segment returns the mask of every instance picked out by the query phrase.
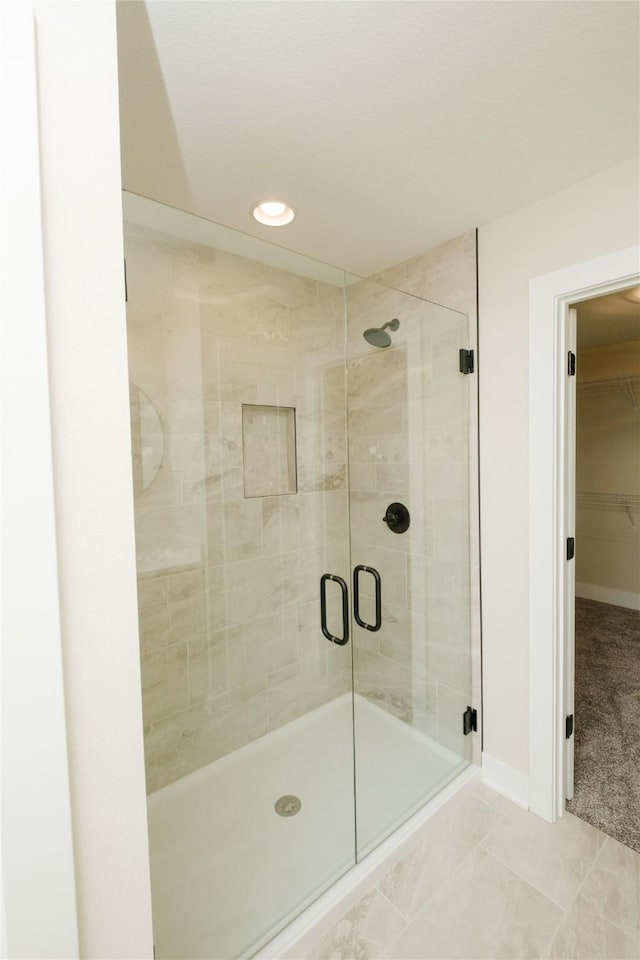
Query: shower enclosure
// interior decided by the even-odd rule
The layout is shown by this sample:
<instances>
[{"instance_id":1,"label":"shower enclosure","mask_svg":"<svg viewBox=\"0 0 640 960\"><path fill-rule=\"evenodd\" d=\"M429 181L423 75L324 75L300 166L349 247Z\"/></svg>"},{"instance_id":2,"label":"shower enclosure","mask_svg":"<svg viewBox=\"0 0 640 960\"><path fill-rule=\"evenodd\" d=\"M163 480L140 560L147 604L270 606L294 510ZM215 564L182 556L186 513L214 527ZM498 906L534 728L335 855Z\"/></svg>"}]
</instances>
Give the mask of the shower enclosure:
<instances>
[{"instance_id":1,"label":"shower enclosure","mask_svg":"<svg viewBox=\"0 0 640 960\"><path fill-rule=\"evenodd\" d=\"M137 196L124 196L131 411L144 724L156 958L248 957L463 769L472 756L463 721L471 700L469 561L469 422L471 378L462 371L468 340L467 316Z\"/></svg>"}]
</instances>

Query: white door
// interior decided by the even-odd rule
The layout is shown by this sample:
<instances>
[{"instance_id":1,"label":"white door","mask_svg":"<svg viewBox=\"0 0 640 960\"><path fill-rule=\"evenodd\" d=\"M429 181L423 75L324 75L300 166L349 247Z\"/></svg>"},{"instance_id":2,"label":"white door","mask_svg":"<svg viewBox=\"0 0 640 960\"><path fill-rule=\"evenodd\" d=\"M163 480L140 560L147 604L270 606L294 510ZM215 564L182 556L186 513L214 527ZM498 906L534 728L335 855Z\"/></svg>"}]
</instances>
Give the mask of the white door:
<instances>
[{"instance_id":1,"label":"white door","mask_svg":"<svg viewBox=\"0 0 640 960\"><path fill-rule=\"evenodd\" d=\"M568 352L567 361L567 386L565 412L565 539L573 538L575 542L576 466L576 382L575 367L577 350L577 314L575 308L568 308L567 313L566 343ZM565 604L564 648L565 652L565 718L574 718L575 663L575 559L566 559L564 588ZM574 791L574 734L572 729L570 735L565 737L565 757L564 762L566 799L572 799Z\"/></svg>"}]
</instances>

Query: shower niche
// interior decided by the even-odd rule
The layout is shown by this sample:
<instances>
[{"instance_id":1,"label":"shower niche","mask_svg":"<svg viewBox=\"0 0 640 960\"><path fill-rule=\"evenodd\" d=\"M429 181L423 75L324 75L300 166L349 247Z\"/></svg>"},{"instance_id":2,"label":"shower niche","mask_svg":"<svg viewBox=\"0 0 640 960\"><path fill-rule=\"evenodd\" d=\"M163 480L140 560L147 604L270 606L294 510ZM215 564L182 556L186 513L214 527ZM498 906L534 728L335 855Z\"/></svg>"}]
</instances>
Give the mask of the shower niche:
<instances>
[{"instance_id":1,"label":"shower niche","mask_svg":"<svg viewBox=\"0 0 640 960\"><path fill-rule=\"evenodd\" d=\"M163 430L162 467L149 485L140 484L135 501L143 715L156 958L249 957L464 769L471 759L471 737L464 736L462 717L471 699L469 515L470 379L459 371L459 349L468 347L468 318L459 313L127 193L124 204L128 287L127 317L130 378L153 403ZM400 537L383 521L391 505L403 504L411 518Z\"/></svg>"},{"instance_id":2,"label":"shower niche","mask_svg":"<svg viewBox=\"0 0 640 960\"><path fill-rule=\"evenodd\" d=\"M295 408L252 404L242 404L243 469L244 479L244 493L246 498L293 494L297 493L296 433Z\"/></svg>"}]
</instances>

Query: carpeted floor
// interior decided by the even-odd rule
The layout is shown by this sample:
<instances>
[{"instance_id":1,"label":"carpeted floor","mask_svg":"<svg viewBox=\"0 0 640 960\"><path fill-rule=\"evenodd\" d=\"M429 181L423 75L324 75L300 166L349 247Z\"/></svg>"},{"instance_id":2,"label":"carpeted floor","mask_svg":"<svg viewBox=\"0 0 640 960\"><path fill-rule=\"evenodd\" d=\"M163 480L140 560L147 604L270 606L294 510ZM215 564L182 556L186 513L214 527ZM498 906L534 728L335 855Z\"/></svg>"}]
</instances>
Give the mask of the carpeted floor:
<instances>
[{"instance_id":1,"label":"carpeted floor","mask_svg":"<svg viewBox=\"0 0 640 960\"><path fill-rule=\"evenodd\" d=\"M589 600L576 599L575 765L574 799L566 804L569 811L640 853L640 612Z\"/></svg>"}]
</instances>

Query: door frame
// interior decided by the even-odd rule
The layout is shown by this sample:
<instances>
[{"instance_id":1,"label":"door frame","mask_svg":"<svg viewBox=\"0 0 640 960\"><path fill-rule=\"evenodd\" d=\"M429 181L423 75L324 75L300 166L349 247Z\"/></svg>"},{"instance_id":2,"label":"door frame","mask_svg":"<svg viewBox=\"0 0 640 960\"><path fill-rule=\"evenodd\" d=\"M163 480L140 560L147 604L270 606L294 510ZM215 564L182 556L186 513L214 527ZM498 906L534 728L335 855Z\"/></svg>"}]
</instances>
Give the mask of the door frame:
<instances>
[{"instance_id":1,"label":"door frame","mask_svg":"<svg viewBox=\"0 0 640 960\"><path fill-rule=\"evenodd\" d=\"M568 530L567 503L575 499L575 477L566 465L567 371L569 305L635 286L640 282L640 246L634 246L530 280L529 396L529 809L550 823L563 816L565 803L565 694L566 616L568 605L574 601L568 594L565 578L566 537L575 533Z\"/></svg>"}]
</instances>

